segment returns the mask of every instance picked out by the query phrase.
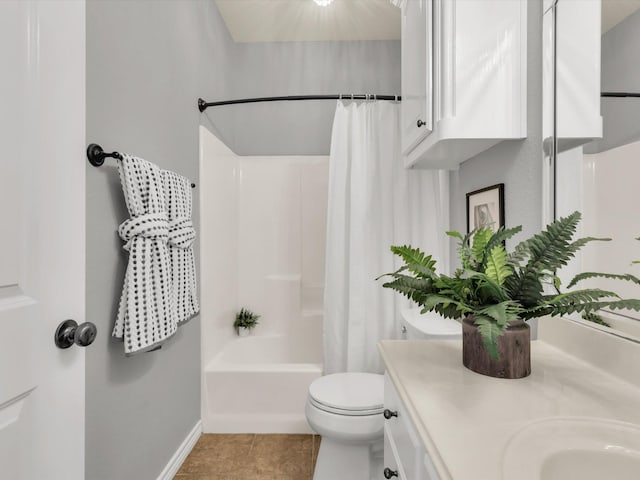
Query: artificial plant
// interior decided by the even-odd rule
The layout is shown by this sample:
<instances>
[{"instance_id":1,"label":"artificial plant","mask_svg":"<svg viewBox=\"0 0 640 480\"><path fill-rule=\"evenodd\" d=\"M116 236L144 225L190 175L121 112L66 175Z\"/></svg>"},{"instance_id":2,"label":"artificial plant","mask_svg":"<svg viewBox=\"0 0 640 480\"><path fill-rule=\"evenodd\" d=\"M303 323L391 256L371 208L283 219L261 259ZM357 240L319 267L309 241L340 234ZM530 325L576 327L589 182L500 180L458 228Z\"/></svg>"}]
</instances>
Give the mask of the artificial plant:
<instances>
[{"instance_id":1,"label":"artificial plant","mask_svg":"<svg viewBox=\"0 0 640 480\"><path fill-rule=\"evenodd\" d=\"M527 320L548 315L565 315L577 312L591 317L601 308L640 310L640 299L621 299L615 292L594 288L573 290L562 293L556 271L567 263L586 244L593 241L607 241L611 239L588 237L572 240L582 214L575 212L548 225L545 230L518 244L511 253L507 253L503 242L523 230L521 226L509 229L500 228L496 233L484 227L466 235L453 231L446 234L459 240L458 250L461 265L452 276L437 273L435 259L412 246L392 246L390 251L402 258L404 265L397 271L383 275L393 277L382 286L395 290L422 306L422 314L432 310L449 319L472 315L482 337L485 347L492 358L498 359L497 340L512 320ZM571 288L581 281L592 277L604 277L640 283L639 279L631 275L586 272L577 275L566 287ZM549 284L555 293L545 293L544 284Z\"/></svg>"},{"instance_id":2,"label":"artificial plant","mask_svg":"<svg viewBox=\"0 0 640 480\"><path fill-rule=\"evenodd\" d=\"M261 317L248 309L242 308L237 314L233 325L237 333L239 333L239 328L241 327L249 329L252 329L259 323L258 320Z\"/></svg>"}]
</instances>

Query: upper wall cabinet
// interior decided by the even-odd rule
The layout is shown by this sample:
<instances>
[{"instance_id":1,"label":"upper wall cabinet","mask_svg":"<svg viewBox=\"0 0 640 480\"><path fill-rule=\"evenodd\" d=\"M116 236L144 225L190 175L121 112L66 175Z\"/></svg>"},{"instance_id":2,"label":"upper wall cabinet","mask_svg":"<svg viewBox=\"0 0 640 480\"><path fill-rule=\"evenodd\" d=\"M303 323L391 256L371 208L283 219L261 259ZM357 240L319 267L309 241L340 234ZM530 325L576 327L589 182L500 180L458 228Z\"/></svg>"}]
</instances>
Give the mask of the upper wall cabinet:
<instances>
[{"instance_id":1,"label":"upper wall cabinet","mask_svg":"<svg viewBox=\"0 0 640 480\"><path fill-rule=\"evenodd\" d=\"M402 110L402 132L403 152L408 152L421 142L433 130L432 95L433 38L431 25L433 24L433 0L408 0L402 9L402 62L402 84L401 88L403 97Z\"/></svg>"},{"instance_id":2,"label":"upper wall cabinet","mask_svg":"<svg viewBox=\"0 0 640 480\"><path fill-rule=\"evenodd\" d=\"M601 138L603 133L603 123L601 113L601 0L559 0L556 9L555 27L556 37L555 53L556 105L556 137L559 152L587 143L595 138ZM553 42L547 42L544 47L544 56L553 58Z\"/></svg>"},{"instance_id":3,"label":"upper wall cabinet","mask_svg":"<svg viewBox=\"0 0 640 480\"><path fill-rule=\"evenodd\" d=\"M521 139L526 137L526 24L526 0L406 0L402 8L402 148L407 167L456 169L460 163L506 139Z\"/></svg>"}]
</instances>

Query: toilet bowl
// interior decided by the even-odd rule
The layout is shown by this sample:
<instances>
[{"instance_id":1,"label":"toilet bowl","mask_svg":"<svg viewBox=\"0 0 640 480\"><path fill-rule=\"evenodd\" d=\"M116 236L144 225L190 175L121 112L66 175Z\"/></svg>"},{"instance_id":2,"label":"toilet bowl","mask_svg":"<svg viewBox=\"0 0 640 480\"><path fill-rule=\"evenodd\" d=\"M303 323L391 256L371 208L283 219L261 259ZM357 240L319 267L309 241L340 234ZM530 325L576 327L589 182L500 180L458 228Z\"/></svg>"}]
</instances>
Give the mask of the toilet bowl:
<instances>
[{"instance_id":1,"label":"toilet bowl","mask_svg":"<svg viewBox=\"0 0 640 480\"><path fill-rule=\"evenodd\" d=\"M310 384L305 410L308 423L322 438L314 473L313 480L369 480L380 477L374 473L382 471L384 416L383 418L384 384L383 375L364 373L341 373L324 376Z\"/></svg>"}]
</instances>

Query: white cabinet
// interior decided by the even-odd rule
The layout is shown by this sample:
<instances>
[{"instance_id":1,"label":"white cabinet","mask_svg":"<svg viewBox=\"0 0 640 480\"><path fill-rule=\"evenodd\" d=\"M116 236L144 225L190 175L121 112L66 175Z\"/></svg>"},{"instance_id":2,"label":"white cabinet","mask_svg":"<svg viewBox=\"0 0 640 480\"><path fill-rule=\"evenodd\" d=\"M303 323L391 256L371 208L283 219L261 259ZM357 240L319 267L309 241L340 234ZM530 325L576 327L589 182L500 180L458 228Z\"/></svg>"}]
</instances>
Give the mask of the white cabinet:
<instances>
[{"instance_id":1,"label":"white cabinet","mask_svg":"<svg viewBox=\"0 0 640 480\"><path fill-rule=\"evenodd\" d=\"M556 134L559 150L564 151L586 143L595 138L601 138L603 133L603 123L601 113L601 0L559 0L557 4L557 16L555 20L556 43ZM552 41L544 44L545 58L553 57L553 52L547 51L554 48Z\"/></svg>"},{"instance_id":2,"label":"white cabinet","mask_svg":"<svg viewBox=\"0 0 640 480\"><path fill-rule=\"evenodd\" d=\"M393 384L388 375L385 375L384 397L386 413L390 413L393 415L385 415L384 438L384 462L385 468L384 477L389 478L398 478L402 480L439 480L415 427Z\"/></svg>"},{"instance_id":3,"label":"white cabinet","mask_svg":"<svg viewBox=\"0 0 640 480\"><path fill-rule=\"evenodd\" d=\"M527 35L526 0L408 0L404 3L402 15L402 137L403 156L407 167L455 169L462 162L506 139L521 139L526 137L526 73L527 69L526 40Z\"/></svg>"},{"instance_id":4,"label":"white cabinet","mask_svg":"<svg viewBox=\"0 0 640 480\"><path fill-rule=\"evenodd\" d=\"M432 0L412 0L407 2L402 10L402 98L402 149L405 153L410 151L431 132L433 120L432 83L432 33Z\"/></svg>"}]
</instances>

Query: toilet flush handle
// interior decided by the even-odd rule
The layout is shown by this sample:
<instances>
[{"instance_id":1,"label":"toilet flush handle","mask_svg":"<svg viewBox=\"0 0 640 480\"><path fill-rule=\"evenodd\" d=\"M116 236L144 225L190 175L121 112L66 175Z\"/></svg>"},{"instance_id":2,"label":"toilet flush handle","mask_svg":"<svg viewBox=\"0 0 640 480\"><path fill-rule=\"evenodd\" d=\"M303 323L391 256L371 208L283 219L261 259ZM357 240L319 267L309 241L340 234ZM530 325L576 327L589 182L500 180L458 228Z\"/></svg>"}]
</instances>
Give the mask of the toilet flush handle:
<instances>
[{"instance_id":1,"label":"toilet flush handle","mask_svg":"<svg viewBox=\"0 0 640 480\"><path fill-rule=\"evenodd\" d=\"M390 419L393 417L398 417L398 412L396 411L392 411L388 409L385 409L383 413L385 419Z\"/></svg>"}]
</instances>

